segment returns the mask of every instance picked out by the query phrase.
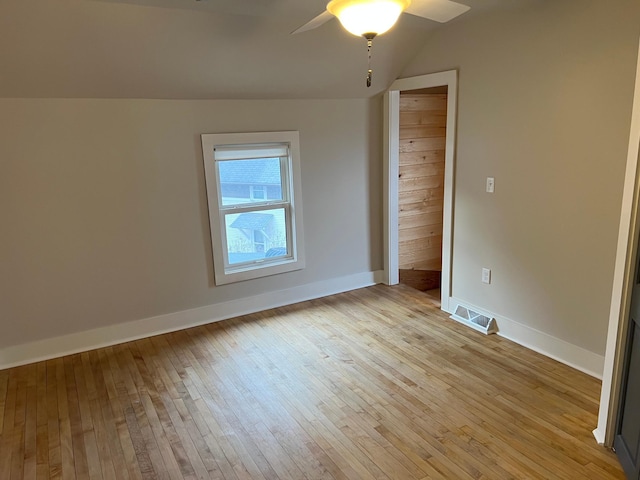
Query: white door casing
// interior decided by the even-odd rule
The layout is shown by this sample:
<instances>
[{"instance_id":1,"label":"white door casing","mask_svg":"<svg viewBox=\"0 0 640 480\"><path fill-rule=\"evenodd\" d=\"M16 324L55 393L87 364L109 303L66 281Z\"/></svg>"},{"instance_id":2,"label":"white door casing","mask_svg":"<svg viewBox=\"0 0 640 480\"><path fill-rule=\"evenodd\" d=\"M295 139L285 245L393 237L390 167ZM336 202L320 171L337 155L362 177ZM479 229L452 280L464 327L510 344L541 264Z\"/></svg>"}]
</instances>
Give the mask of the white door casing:
<instances>
[{"instance_id":1,"label":"white door casing","mask_svg":"<svg viewBox=\"0 0 640 480\"><path fill-rule=\"evenodd\" d=\"M442 72L396 80L390 87L384 98L384 122L383 173L384 255L384 283L395 286L399 281L398 238L398 186L399 164L399 106L400 92L404 91L444 86L448 87L444 185L443 235L442 256L441 309L450 313L452 253L453 227L453 203L457 97L457 70Z\"/></svg>"}]
</instances>

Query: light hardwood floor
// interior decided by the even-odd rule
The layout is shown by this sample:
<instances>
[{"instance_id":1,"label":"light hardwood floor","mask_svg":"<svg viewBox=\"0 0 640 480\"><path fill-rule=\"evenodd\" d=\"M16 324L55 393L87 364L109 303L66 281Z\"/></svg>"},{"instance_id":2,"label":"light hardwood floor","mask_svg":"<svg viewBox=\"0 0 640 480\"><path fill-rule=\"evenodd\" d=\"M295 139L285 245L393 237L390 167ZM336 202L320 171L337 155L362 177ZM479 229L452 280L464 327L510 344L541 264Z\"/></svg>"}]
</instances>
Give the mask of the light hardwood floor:
<instances>
[{"instance_id":1,"label":"light hardwood floor","mask_svg":"<svg viewBox=\"0 0 640 480\"><path fill-rule=\"evenodd\" d=\"M452 321L434 307L423 293L404 287L377 286L236 319L0 372L0 479L64 478L145 479L219 478L230 479L603 479L624 478L614 455L596 444L590 432L595 425L600 382L497 336L484 336Z\"/></svg>"}]
</instances>

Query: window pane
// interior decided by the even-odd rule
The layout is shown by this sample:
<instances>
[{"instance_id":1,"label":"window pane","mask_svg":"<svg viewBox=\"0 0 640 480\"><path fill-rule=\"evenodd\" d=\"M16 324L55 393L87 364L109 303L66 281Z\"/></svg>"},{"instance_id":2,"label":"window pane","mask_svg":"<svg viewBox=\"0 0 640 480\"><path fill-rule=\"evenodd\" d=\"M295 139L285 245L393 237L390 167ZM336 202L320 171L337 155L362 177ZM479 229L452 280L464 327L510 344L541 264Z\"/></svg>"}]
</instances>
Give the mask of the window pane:
<instances>
[{"instance_id":1,"label":"window pane","mask_svg":"<svg viewBox=\"0 0 640 480\"><path fill-rule=\"evenodd\" d=\"M288 256L285 214L285 208L225 215L225 228L227 240L228 264L234 265L266 259L270 260Z\"/></svg>"},{"instance_id":2,"label":"window pane","mask_svg":"<svg viewBox=\"0 0 640 480\"><path fill-rule=\"evenodd\" d=\"M218 161L221 197L223 206L236 205L257 201L274 200L282 200L282 181L279 158L265 158L261 159Z\"/></svg>"},{"instance_id":3,"label":"window pane","mask_svg":"<svg viewBox=\"0 0 640 480\"><path fill-rule=\"evenodd\" d=\"M267 199L266 190L265 186L255 186L255 185L251 187L251 197L253 200L260 201L265 200Z\"/></svg>"}]
</instances>

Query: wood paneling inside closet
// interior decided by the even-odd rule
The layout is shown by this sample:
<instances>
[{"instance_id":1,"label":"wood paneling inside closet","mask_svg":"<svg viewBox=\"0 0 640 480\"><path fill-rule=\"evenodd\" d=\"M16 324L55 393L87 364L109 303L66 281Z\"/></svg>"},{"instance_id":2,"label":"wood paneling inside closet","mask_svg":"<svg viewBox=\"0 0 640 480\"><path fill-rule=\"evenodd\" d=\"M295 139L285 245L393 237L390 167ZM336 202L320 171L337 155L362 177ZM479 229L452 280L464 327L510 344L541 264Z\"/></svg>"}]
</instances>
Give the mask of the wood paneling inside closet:
<instances>
[{"instance_id":1,"label":"wood paneling inside closet","mask_svg":"<svg viewBox=\"0 0 640 480\"><path fill-rule=\"evenodd\" d=\"M399 265L402 280L403 270L440 272L442 268L442 242L445 156L447 93L428 93L402 92L400 98L400 143L399 166Z\"/></svg>"}]
</instances>

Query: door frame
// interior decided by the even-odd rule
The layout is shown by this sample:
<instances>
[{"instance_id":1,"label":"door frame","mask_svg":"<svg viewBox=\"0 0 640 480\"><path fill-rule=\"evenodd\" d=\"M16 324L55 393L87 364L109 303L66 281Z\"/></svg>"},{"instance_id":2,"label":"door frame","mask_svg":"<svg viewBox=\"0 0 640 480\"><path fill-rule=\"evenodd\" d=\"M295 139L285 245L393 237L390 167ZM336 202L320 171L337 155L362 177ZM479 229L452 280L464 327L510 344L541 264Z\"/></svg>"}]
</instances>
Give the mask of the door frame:
<instances>
[{"instance_id":1,"label":"door frame","mask_svg":"<svg viewBox=\"0 0 640 480\"><path fill-rule=\"evenodd\" d=\"M640 147L640 45L639 48L629 142L622 200L621 212L610 308L609 323L606 346L602 385L597 428L592 432L599 443L612 447L619 413L622 384L622 373L626 348L632 288L638 254L637 250L640 228L640 211L639 207L640 197L640 165L639 161Z\"/></svg>"},{"instance_id":2,"label":"door frame","mask_svg":"<svg viewBox=\"0 0 640 480\"><path fill-rule=\"evenodd\" d=\"M448 86L444 184L443 231L441 297L441 309L450 313L452 254L453 228L453 204L455 157L458 71L454 70L400 79L393 82L384 96L383 178L384 272L384 284L391 285L399 284L399 251L398 228L399 188L398 184L399 170L399 138L400 92L405 91L444 86Z\"/></svg>"}]
</instances>

